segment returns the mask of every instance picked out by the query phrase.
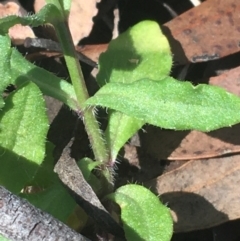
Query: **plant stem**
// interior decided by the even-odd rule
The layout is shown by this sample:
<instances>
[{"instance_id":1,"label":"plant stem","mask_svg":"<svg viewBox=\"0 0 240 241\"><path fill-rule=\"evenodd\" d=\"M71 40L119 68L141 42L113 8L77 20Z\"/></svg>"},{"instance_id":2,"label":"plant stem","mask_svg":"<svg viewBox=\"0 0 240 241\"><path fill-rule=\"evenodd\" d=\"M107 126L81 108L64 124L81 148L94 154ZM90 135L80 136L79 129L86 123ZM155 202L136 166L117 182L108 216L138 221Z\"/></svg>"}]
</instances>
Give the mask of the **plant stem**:
<instances>
[{"instance_id":1,"label":"plant stem","mask_svg":"<svg viewBox=\"0 0 240 241\"><path fill-rule=\"evenodd\" d=\"M54 24L57 36L60 42L65 59L66 63L73 86L76 94L78 103L80 108L80 115L82 116L84 123L94 155L96 160L101 162L103 165L108 163L109 158L109 154L106 148L105 139L102 132L99 127L98 123L94 115L94 111L93 107L85 109L83 109L83 105L89 96L85 83L81 68L76 53L74 46L67 23L59 22ZM110 184L112 181L112 177L110 172L103 171L104 176Z\"/></svg>"}]
</instances>

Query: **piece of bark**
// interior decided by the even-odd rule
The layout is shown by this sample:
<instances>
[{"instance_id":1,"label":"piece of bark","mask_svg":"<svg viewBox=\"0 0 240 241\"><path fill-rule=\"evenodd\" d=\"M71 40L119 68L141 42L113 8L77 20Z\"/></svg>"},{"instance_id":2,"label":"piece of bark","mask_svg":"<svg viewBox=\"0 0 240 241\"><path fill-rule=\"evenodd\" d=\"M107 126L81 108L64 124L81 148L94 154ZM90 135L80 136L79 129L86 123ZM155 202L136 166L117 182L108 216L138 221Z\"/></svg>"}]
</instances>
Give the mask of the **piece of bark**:
<instances>
[{"instance_id":1,"label":"piece of bark","mask_svg":"<svg viewBox=\"0 0 240 241\"><path fill-rule=\"evenodd\" d=\"M40 241L44 240L53 241L59 240L60 241L90 241L90 240L78 233L71 229L60 221L53 218L50 214L46 213L35 207L27 201L13 194L4 188L5 187L0 186L0 234L14 241L25 241L29 240Z\"/></svg>"},{"instance_id":2,"label":"piece of bark","mask_svg":"<svg viewBox=\"0 0 240 241\"><path fill-rule=\"evenodd\" d=\"M77 165L74 159L70 157L70 148L72 144L73 140L72 139L64 149L61 156L58 161L54 168L54 172L56 172L63 183L68 189L73 196L75 200L84 210L89 216L93 218L98 225L105 230L114 235L124 238L124 234L123 230L111 216L104 207L99 200L97 196L89 184L85 180L81 171Z\"/></svg>"}]
</instances>

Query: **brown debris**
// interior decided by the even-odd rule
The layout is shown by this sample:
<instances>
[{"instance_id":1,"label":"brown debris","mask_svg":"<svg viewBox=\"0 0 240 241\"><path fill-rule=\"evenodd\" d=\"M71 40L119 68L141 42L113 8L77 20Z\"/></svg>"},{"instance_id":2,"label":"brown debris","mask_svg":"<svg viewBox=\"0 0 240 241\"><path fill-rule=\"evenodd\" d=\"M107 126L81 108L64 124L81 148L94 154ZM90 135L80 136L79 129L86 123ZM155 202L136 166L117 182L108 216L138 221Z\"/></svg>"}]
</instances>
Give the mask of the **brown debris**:
<instances>
[{"instance_id":1,"label":"brown debris","mask_svg":"<svg viewBox=\"0 0 240 241\"><path fill-rule=\"evenodd\" d=\"M237 52L240 50L240 42L239 38L240 30L240 17L239 19L240 5L234 0L210 0L212 1L207 1L175 18L164 25L167 29L165 31L171 43L176 62L183 64L190 62L194 63L199 62L203 62L218 59Z\"/></svg>"},{"instance_id":2,"label":"brown debris","mask_svg":"<svg viewBox=\"0 0 240 241\"><path fill-rule=\"evenodd\" d=\"M197 131L181 131L163 130L159 128L152 127L148 129L147 135L143 135L142 141L145 151L150 155L155 158L159 159L176 160L180 160L201 159L210 158L227 155L235 153L240 153L240 143L239 141L240 125L234 125L236 126L223 128L211 132L205 133Z\"/></svg>"},{"instance_id":3,"label":"brown debris","mask_svg":"<svg viewBox=\"0 0 240 241\"><path fill-rule=\"evenodd\" d=\"M236 219L240 217L240 168L239 155L229 157L212 159L210 160L190 161L173 171L167 173L157 178L145 183L145 186L150 187L156 194L161 195L160 199L170 207L176 215L175 232L184 232L212 227L227 221Z\"/></svg>"}]
</instances>

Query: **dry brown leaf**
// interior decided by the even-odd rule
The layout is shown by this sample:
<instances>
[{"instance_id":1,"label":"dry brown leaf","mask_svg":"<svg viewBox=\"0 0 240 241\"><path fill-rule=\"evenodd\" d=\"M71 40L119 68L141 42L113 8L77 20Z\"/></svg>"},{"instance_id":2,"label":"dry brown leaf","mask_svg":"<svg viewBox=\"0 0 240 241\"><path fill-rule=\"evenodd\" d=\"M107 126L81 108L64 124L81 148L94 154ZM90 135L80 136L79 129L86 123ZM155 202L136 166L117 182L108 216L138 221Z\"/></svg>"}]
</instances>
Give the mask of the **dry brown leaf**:
<instances>
[{"instance_id":1,"label":"dry brown leaf","mask_svg":"<svg viewBox=\"0 0 240 241\"><path fill-rule=\"evenodd\" d=\"M92 30L93 22L92 18L96 15L98 11L96 5L101 0L87 0L89 1L81 0L72 0L71 11L70 10L69 22L69 26L75 46L82 39L90 34L91 30ZM34 8L37 13L45 4L45 0L36 0L34 4Z\"/></svg>"},{"instance_id":2,"label":"dry brown leaf","mask_svg":"<svg viewBox=\"0 0 240 241\"><path fill-rule=\"evenodd\" d=\"M157 178L145 183L145 186L150 187L153 191L159 195L161 200L169 206L175 215L175 232L183 232L207 228L214 226L227 221L236 219L240 217L240 168L239 155L229 157L212 159L208 160L190 161L173 171L167 173Z\"/></svg>"},{"instance_id":3,"label":"dry brown leaf","mask_svg":"<svg viewBox=\"0 0 240 241\"><path fill-rule=\"evenodd\" d=\"M168 30L166 33L170 40L176 61L182 64L189 62L201 62L216 59L238 52L239 48L240 18L239 19L240 5L234 0L210 0L212 1L207 1L175 18L164 25Z\"/></svg>"},{"instance_id":4,"label":"dry brown leaf","mask_svg":"<svg viewBox=\"0 0 240 241\"><path fill-rule=\"evenodd\" d=\"M9 35L13 44L17 45L21 45L27 37L34 38L35 36L32 30L29 26L23 26L19 24L17 24L9 29ZM1 3L0 4L0 18L10 15L17 15L22 16L27 15L27 13L22 7L18 1L19 0L11 0L9 1L5 1Z\"/></svg>"},{"instance_id":5,"label":"dry brown leaf","mask_svg":"<svg viewBox=\"0 0 240 241\"><path fill-rule=\"evenodd\" d=\"M240 67L236 67L236 68L230 70L218 76L210 78L209 83L213 85L219 86L236 95L240 96Z\"/></svg>"},{"instance_id":6,"label":"dry brown leaf","mask_svg":"<svg viewBox=\"0 0 240 241\"><path fill-rule=\"evenodd\" d=\"M222 128L218 130L206 133L201 132L197 131L181 131L163 130L159 128L155 127L149 127L147 130L147 135L143 134L141 141L143 147L146 152L153 157L158 159L179 160L201 159L206 158L210 158L224 155L232 153L236 153L240 152L240 142L239 138L240 128L239 124L232 127Z\"/></svg>"},{"instance_id":7,"label":"dry brown leaf","mask_svg":"<svg viewBox=\"0 0 240 241\"><path fill-rule=\"evenodd\" d=\"M83 54L92 60L96 62L98 62L98 61L100 54L106 51L108 47L108 44L97 44L95 45L88 45L80 46L76 46L76 50L81 53Z\"/></svg>"}]
</instances>

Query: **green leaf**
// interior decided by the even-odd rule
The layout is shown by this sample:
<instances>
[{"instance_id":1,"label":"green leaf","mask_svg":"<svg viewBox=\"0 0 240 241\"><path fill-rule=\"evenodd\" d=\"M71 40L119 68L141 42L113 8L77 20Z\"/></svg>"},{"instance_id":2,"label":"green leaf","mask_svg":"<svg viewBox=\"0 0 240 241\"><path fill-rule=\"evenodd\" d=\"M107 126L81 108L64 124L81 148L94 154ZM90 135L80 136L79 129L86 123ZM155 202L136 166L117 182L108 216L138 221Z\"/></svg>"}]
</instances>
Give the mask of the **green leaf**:
<instances>
[{"instance_id":1,"label":"green leaf","mask_svg":"<svg viewBox=\"0 0 240 241\"><path fill-rule=\"evenodd\" d=\"M3 92L9 84L13 84L19 86L30 80L37 84L38 86L45 95L51 96L61 101L67 105L72 109L79 112L79 106L78 106L75 93L71 84L66 81L61 79L47 71L34 65L29 62L15 49L11 47L11 43L9 37L0 35L0 50L2 54L0 56L0 77L2 81L0 83L0 93L4 93ZM0 109L4 104L3 99L0 97Z\"/></svg>"},{"instance_id":2,"label":"green leaf","mask_svg":"<svg viewBox=\"0 0 240 241\"><path fill-rule=\"evenodd\" d=\"M1 78L0 85L0 93L2 94L6 88L6 87L12 83L11 65L10 63L9 56L11 56L12 52L11 43L10 38L6 37L4 37L0 35L0 49L1 53L0 58L0 80ZM4 102L2 96L0 99L0 109L4 106Z\"/></svg>"},{"instance_id":3,"label":"green leaf","mask_svg":"<svg viewBox=\"0 0 240 241\"><path fill-rule=\"evenodd\" d=\"M168 75L172 66L172 60L170 48L167 38L163 35L157 22L147 20L139 23L120 35L116 39L111 41L108 47L108 50L102 54L99 59L99 72L97 76L97 80L100 86L114 82L129 83L143 78L147 78L158 81Z\"/></svg>"},{"instance_id":4,"label":"green leaf","mask_svg":"<svg viewBox=\"0 0 240 241\"><path fill-rule=\"evenodd\" d=\"M55 5L59 12L59 16L60 15L62 16L57 20L64 21L65 21L69 15L70 11L71 4L71 0L46 0L46 2L51 4Z\"/></svg>"},{"instance_id":5,"label":"green leaf","mask_svg":"<svg viewBox=\"0 0 240 241\"><path fill-rule=\"evenodd\" d=\"M104 86L92 97L86 101L85 105L97 105L114 109L132 117L137 118L150 124L169 129L183 130L192 129L203 131L211 131L223 127L233 125L240 122L240 98L218 87L202 84L195 87L188 82L181 82L167 76L164 80L158 82L147 79L136 81L130 84L116 83L111 83Z\"/></svg>"},{"instance_id":6,"label":"green leaf","mask_svg":"<svg viewBox=\"0 0 240 241\"><path fill-rule=\"evenodd\" d=\"M88 182L90 178L91 174L91 173L95 167L96 169L96 167L101 164L100 162L91 160L90 158L82 158L81 160L77 162L77 164L80 169L81 170L85 180Z\"/></svg>"},{"instance_id":7,"label":"green leaf","mask_svg":"<svg viewBox=\"0 0 240 241\"><path fill-rule=\"evenodd\" d=\"M12 241L10 239L6 238L0 234L0 241Z\"/></svg>"},{"instance_id":8,"label":"green leaf","mask_svg":"<svg viewBox=\"0 0 240 241\"><path fill-rule=\"evenodd\" d=\"M21 85L23 83L27 80L31 81L38 85L43 94L51 96L61 101L67 105L73 110L77 112L81 109L78 105L75 92L71 84L66 81L59 78L53 74L45 70L30 63L25 59L21 56L19 52L15 50L12 51L11 61L12 75L17 76L14 83L17 85Z\"/></svg>"},{"instance_id":9,"label":"green leaf","mask_svg":"<svg viewBox=\"0 0 240 241\"><path fill-rule=\"evenodd\" d=\"M53 155L54 149L54 145L50 142L48 141L46 144L46 148L44 161L41 164L38 169L36 174L31 182L28 183L29 186L33 186L41 189L45 189L52 186L55 183L59 181L58 175L54 172L53 171L54 167L56 163L56 160L54 160Z\"/></svg>"},{"instance_id":10,"label":"green leaf","mask_svg":"<svg viewBox=\"0 0 240 241\"><path fill-rule=\"evenodd\" d=\"M98 161L94 161L89 158L82 158L81 160L77 162L77 164L81 171L83 175L85 180L88 182L95 192L96 193L97 193L102 189L100 181L92 172L95 168L101 164L102 163Z\"/></svg>"},{"instance_id":11,"label":"green leaf","mask_svg":"<svg viewBox=\"0 0 240 241\"><path fill-rule=\"evenodd\" d=\"M7 34L9 28L17 24L28 25L32 25L30 26L35 27L48 23L48 22L52 22L58 17L59 13L58 10L55 5L51 4L47 4L36 14L32 15L24 16L23 17L15 15L11 15L0 19L0 33L3 34Z\"/></svg>"},{"instance_id":12,"label":"green leaf","mask_svg":"<svg viewBox=\"0 0 240 241\"><path fill-rule=\"evenodd\" d=\"M42 210L47 212L52 215L56 218L63 222L66 222L68 218L72 213L76 207L76 204L74 200L71 196L66 190L60 181L59 180L53 184L43 191L38 193L28 194L20 194L21 197L25 198L35 206L41 209Z\"/></svg>"},{"instance_id":13,"label":"green leaf","mask_svg":"<svg viewBox=\"0 0 240 241\"><path fill-rule=\"evenodd\" d=\"M158 24L152 21L143 21L134 26L114 40L111 41L107 51L100 56L99 61L99 72L97 76L97 80L100 86L102 86L106 83L118 82L125 83L130 83L143 78L147 78L158 81L167 76L171 70L172 62L172 58L169 45L166 37L162 33ZM127 140L141 128L144 122L130 117L118 112L112 111L109 115L109 123L106 132L107 143L111 152L111 157L114 161L120 148L124 145Z\"/></svg>"},{"instance_id":14,"label":"green leaf","mask_svg":"<svg viewBox=\"0 0 240 241\"><path fill-rule=\"evenodd\" d=\"M173 231L173 223L171 215L169 209L161 203L157 197L150 191L142 186L133 184L129 184L121 187L117 189L115 193L106 196L120 205L121 211L121 217L126 238L129 241L170 241Z\"/></svg>"},{"instance_id":15,"label":"green leaf","mask_svg":"<svg viewBox=\"0 0 240 241\"><path fill-rule=\"evenodd\" d=\"M48 142L47 145L46 156L44 161L38 169L36 174L33 179L28 185L33 187L33 193L28 194L20 193L19 195L29 201L34 205L39 208L51 214L56 218L66 223L67 220L72 213L76 206L76 204L74 200L62 184L57 174L53 170L55 163L55 161L52 155L53 149L53 145Z\"/></svg>"},{"instance_id":16,"label":"green leaf","mask_svg":"<svg viewBox=\"0 0 240 241\"><path fill-rule=\"evenodd\" d=\"M32 180L39 166L43 161L45 153L45 140L48 128L48 120L46 115L45 104L44 100L40 91L34 83L29 82L24 85L16 92L9 95L6 99L6 103L2 111L0 111L0 154L1 152L0 161L0 183L13 192L19 192L28 181Z\"/></svg>"},{"instance_id":17,"label":"green leaf","mask_svg":"<svg viewBox=\"0 0 240 241\"><path fill-rule=\"evenodd\" d=\"M47 3L51 3L55 5L58 9L59 11L64 13L65 17L68 17L70 10L71 6L71 2L73 1L69 0L46 0Z\"/></svg>"},{"instance_id":18,"label":"green leaf","mask_svg":"<svg viewBox=\"0 0 240 241\"><path fill-rule=\"evenodd\" d=\"M121 112L115 111L109 111L109 121L105 134L108 146L108 148L110 151L110 157L113 162L114 162L117 156L119 151L123 145L127 142L127 140L137 132L145 123L144 121L131 117L126 115Z\"/></svg>"}]
</instances>

